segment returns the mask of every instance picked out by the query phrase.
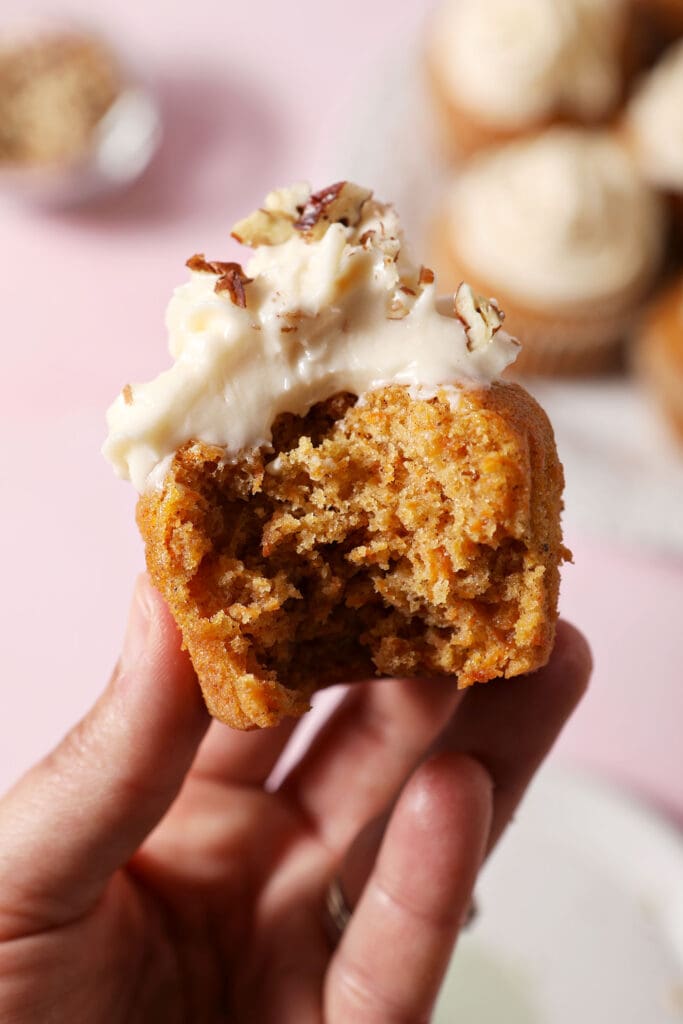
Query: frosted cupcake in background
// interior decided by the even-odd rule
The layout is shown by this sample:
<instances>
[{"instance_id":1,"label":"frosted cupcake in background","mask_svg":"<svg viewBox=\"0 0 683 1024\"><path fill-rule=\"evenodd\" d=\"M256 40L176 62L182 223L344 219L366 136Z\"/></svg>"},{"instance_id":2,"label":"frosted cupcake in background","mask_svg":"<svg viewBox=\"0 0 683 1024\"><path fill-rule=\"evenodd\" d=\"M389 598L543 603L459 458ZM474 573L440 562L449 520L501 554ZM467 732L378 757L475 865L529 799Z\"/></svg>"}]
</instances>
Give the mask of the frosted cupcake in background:
<instances>
[{"instance_id":1,"label":"frosted cupcake in background","mask_svg":"<svg viewBox=\"0 0 683 1024\"><path fill-rule=\"evenodd\" d=\"M628 4L622 0L472 0L444 0L430 23L427 46L428 73L437 103L442 137L448 148L462 155L562 122L592 125L608 120L623 98L626 83L636 62L635 52L637 45Z\"/></svg>"},{"instance_id":2,"label":"frosted cupcake in background","mask_svg":"<svg viewBox=\"0 0 683 1024\"><path fill-rule=\"evenodd\" d=\"M526 341L515 368L522 373L581 374L613 367L620 344L649 291L661 263L664 230L659 199L645 183L625 150L608 132L555 128L532 138L512 143L473 159L457 177L446 193L433 230L431 260L446 289L465 279L484 294L495 296L507 313L506 328Z\"/></svg>"},{"instance_id":3,"label":"frosted cupcake in background","mask_svg":"<svg viewBox=\"0 0 683 1024\"><path fill-rule=\"evenodd\" d=\"M667 194L676 220L683 230L683 39L667 50L655 67L645 76L629 102L624 119L625 137L643 175L653 186Z\"/></svg>"}]
</instances>

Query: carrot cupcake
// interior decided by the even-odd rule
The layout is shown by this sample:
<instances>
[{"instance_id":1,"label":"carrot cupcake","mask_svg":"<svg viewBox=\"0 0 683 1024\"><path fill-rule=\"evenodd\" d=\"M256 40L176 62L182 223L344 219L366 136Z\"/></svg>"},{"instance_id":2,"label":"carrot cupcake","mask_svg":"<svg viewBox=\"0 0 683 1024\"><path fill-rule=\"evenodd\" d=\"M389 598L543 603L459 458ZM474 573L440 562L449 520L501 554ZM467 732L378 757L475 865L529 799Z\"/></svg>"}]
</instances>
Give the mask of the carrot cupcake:
<instances>
[{"instance_id":1,"label":"carrot cupcake","mask_svg":"<svg viewBox=\"0 0 683 1024\"><path fill-rule=\"evenodd\" d=\"M673 285L669 285L653 304L644 321L636 346L636 363L641 376L671 427L683 443L683 277L679 277Z\"/></svg>"},{"instance_id":2,"label":"carrot cupcake","mask_svg":"<svg viewBox=\"0 0 683 1024\"><path fill-rule=\"evenodd\" d=\"M238 263L191 257L189 281L175 291L167 316L174 365L150 384L126 386L107 414L110 430L104 451L120 475L131 479L140 493L137 516L151 577L173 610L212 714L237 728L266 727L307 710L312 690L326 683L378 675L451 674L460 686L525 673L545 663L553 645L562 547L560 529L562 477L550 425L537 403L518 385L499 378L520 347L503 329L499 309L463 285L443 310L437 304L434 274L409 260L395 211L358 186L342 182L316 194L303 186L271 193L261 209L236 226L233 234L256 251L244 270Z\"/></svg>"},{"instance_id":3,"label":"carrot cupcake","mask_svg":"<svg viewBox=\"0 0 683 1024\"><path fill-rule=\"evenodd\" d=\"M611 116L622 98L634 59L629 4L623 0L523 0L514 4L508 0L444 0L431 21L427 47L427 63L446 144L463 155L565 121L586 125L601 123Z\"/></svg>"},{"instance_id":4,"label":"carrot cupcake","mask_svg":"<svg viewBox=\"0 0 683 1024\"><path fill-rule=\"evenodd\" d=\"M683 39L666 52L655 67L645 76L629 103L624 120L626 138L640 169L650 183L668 197L679 225L683 230Z\"/></svg>"},{"instance_id":5,"label":"carrot cupcake","mask_svg":"<svg viewBox=\"0 0 683 1024\"><path fill-rule=\"evenodd\" d=\"M625 151L607 133L556 128L533 138L519 141L479 156L453 181L433 230L433 261L444 285L468 279L480 293L495 295L507 313L506 326L525 343L515 368L521 373L574 374L594 371L611 366L619 343L650 286L661 260L663 227L658 201L641 179Z\"/></svg>"}]
</instances>

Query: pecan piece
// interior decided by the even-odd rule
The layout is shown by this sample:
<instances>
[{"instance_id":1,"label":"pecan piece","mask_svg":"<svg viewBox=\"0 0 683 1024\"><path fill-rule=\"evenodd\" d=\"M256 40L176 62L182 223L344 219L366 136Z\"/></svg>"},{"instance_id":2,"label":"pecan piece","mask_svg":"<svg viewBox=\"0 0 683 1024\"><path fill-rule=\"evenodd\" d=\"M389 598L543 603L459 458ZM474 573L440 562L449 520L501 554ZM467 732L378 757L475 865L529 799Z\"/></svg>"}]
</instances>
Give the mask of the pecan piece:
<instances>
[{"instance_id":1,"label":"pecan piece","mask_svg":"<svg viewBox=\"0 0 683 1024\"><path fill-rule=\"evenodd\" d=\"M488 299L476 293L469 284L462 282L457 290L454 300L454 307L456 316L464 325L467 337L467 347L471 351L481 348L490 343L497 332L503 326L504 314L498 305L495 299Z\"/></svg>"},{"instance_id":2,"label":"pecan piece","mask_svg":"<svg viewBox=\"0 0 683 1024\"><path fill-rule=\"evenodd\" d=\"M346 181L340 181L310 196L301 214L294 224L294 228L302 233L307 240L311 241L321 239L331 223L341 223L347 226L355 226L360 222L363 204L372 196L371 191Z\"/></svg>"},{"instance_id":3,"label":"pecan piece","mask_svg":"<svg viewBox=\"0 0 683 1024\"><path fill-rule=\"evenodd\" d=\"M231 234L239 242L253 248L262 245L274 246L285 242L294 234L294 226L293 219L282 211L271 211L264 209L259 209L233 226Z\"/></svg>"},{"instance_id":4,"label":"pecan piece","mask_svg":"<svg viewBox=\"0 0 683 1024\"><path fill-rule=\"evenodd\" d=\"M248 277L239 263L220 261L208 261L202 253L196 254L186 261L186 266L193 271L205 272L215 274L218 278L215 284L214 290L218 295L227 291L233 303L242 308L247 308L245 286L251 283L253 279Z\"/></svg>"}]
</instances>

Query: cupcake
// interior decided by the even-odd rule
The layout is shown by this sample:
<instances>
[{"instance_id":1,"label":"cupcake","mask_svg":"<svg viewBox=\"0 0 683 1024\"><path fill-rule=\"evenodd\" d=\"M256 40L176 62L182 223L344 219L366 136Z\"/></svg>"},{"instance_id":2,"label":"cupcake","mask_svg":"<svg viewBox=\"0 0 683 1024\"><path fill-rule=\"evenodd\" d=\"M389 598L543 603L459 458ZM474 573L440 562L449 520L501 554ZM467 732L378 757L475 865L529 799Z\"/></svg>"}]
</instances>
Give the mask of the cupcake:
<instances>
[{"instance_id":1,"label":"cupcake","mask_svg":"<svg viewBox=\"0 0 683 1024\"><path fill-rule=\"evenodd\" d=\"M666 195L679 225L683 230L683 39L666 52L655 67L645 76L629 102L624 119L625 138L642 173L651 184Z\"/></svg>"},{"instance_id":2,"label":"cupcake","mask_svg":"<svg viewBox=\"0 0 683 1024\"><path fill-rule=\"evenodd\" d=\"M535 133L555 123L567 121L590 126L608 119L618 106L635 59L628 3L621 0L502 0L444 0L430 23L427 47L427 67L442 128L443 139L449 148L463 155L529 133Z\"/></svg>"},{"instance_id":3,"label":"cupcake","mask_svg":"<svg viewBox=\"0 0 683 1024\"><path fill-rule=\"evenodd\" d=\"M681 276L658 297L646 315L636 345L636 365L640 375L668 423L683 444L683 276Z\"/></svg>"},{"instance_id":4,"label":"cupcake","mask_svg":"<svg viewBox=\"0 0 683 1024\"><path fill-rule=\"evenodd\" d=\"M313 195L306 186L276 192L234 229L235 236L256 250L246 267L197 255L189 261L190 279L173 295L167 317L174 365L151 383L126 387L110 409L105 455L140 491L137 515L151 578L166 599L180 628L212 715L236 728L266 727L307 710L313 689L327 683L380 676L450 675L461 686L531 671L547 661L554 637L562 546L560 528L562 473L548 419L521 386L499 378L520 347L502 328L499 309L464 285L441 311L433 272L410 261L394 210L357 186L342 182Z\"/></svg>"},{"instance_id":5,"label":"cupcake","mask_svg":"<svg viewBox=\"0 0 683 1024\"><path fill-rule=\"evenodd\" d=\"M659 267L663 244L663 224L658 200L642 180L624 149L608 133L557 128L479 156L454 180L444 199L432 232L432 258L443 283L449 287L461 280L469 280L479 292L495 296L507 313L506 327L525 342L515 368L521 373L580 374L608 368L614 361L618 346L646 294Z\"/></svg>"}]
</instances>

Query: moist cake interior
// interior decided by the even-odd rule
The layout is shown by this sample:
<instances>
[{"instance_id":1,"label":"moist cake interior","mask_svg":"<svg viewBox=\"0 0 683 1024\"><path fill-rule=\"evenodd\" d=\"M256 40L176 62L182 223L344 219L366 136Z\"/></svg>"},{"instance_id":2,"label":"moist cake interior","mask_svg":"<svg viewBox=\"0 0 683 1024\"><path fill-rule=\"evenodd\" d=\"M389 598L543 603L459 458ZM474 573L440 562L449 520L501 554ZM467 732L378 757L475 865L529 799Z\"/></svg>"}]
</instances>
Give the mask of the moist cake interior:
<instances>
[{"instance_id":1,"label":"moist cake interior","mask_svg":"<svg viewBox=\"0 0 683 1024\"><path fill-rule=\"evenodd\" d=\"M234 718L237 704L250 723L269 724L269 715L301 712L312 690L325 683L374 675L451 674L463 685L529 670L547 655L557 592L561 474L542 411L520 387L507 383L480 390L441 391L431 398L413 399L402 386L389 386L358 400L343 393L313 407L306 416L281 415L273 426L273 449L230 462L223 449L195 441L177 451L162 490L142 496L138 512L152 578L168 599L202 680L210 710L219 717ZM255 683L271 683L264 705L256 707Z\"/></svg>"}]
</instances>

